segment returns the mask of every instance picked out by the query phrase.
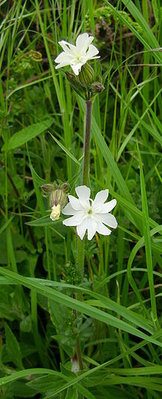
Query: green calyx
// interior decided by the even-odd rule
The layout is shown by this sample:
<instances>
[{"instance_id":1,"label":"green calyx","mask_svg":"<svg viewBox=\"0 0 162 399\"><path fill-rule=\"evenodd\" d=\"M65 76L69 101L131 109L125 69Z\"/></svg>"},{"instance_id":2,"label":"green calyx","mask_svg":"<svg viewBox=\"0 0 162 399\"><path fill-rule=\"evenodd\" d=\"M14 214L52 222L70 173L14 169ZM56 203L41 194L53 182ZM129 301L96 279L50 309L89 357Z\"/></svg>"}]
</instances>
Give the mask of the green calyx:
<instances>
[{"instance_id":1,"label":"green calyx","mask_svg":"<svg viewBox=\"0 0 162 399\"><path fill-rule=\"evenodd\" d=\"M78 76L75 75L71 72L66 72L66 76L71 86L84 100L88 100L92 99L93 100L97 94L101 93L104 89L104 87L100 81L96 80L95 81L94 71L92 67L87 63L82 66L82 67L80 72Z\"/></svg>"},{"instance_id":2,"label":"green calyx","mask_svg":"<svg viewBox=\"0 0 162 399\"><path fill-rule=\"evenodd\" d=\"M94 81L94 71L92 67L87 63L83 65L79 74L79 80L82 85L83 85L87 90L90 86Z\"/></svg>"},{"instance_id":3,"label":"green calyx","mask_svg":"<svg viewBox=\"0 0 162 399\"><path fill-rule=\"evenodd\" d=\"M67 183L57 184L55 181L54 183L46 184L42 186L41 185L42 192L44 197L49 197L50 208L51 207L56 206L59 204L61 209L64 207L67 201L67 194L69 190L69 184Z\"/></svg>"}]
</instances>

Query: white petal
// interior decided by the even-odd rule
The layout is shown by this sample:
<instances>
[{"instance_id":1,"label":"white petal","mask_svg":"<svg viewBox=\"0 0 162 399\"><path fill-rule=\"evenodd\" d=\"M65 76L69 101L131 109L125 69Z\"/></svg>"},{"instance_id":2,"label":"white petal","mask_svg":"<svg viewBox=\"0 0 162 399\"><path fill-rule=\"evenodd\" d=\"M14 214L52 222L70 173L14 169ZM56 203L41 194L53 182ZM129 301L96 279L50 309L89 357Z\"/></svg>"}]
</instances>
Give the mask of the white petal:
<instances>
[{"instance_id":1,"label":"white petal","mask_svg":"<svg viewBox=\"0 0 162 399\"><path fill-rule=\"evenodd\" d=\"M96 55L100 52L99 51L94 45L90 45L88 50L86 54L87 61L88 60L96 58L100 58L101 57Z\"/></svg>"},{"instance_id":2,"label":"white petal","mask_svg":"<svg viewBox=\"0 0 162 399\"><path fill-rule=\"evenodd\" d=\"M97 231L98 233L106 236L106 235L110 235L111 234L111 230L108 229L103 223L99 222L97 225Z\"/></svg>"},{"instance_id":3,"label":"white petal","mask_svg":"<svg viewBox=\"0 0 162 399\"><path fill-rule=\"evenodd\" d=\"M116 205L117 203L116 199L114 199L102 205L102 210L101 208L100 213L107 213L111 211Z\"/></svg>"},{"instance_id":4,"label":"white petal","mask_svg":"<svg viewBox=\"0 0 162 399\"><path fill-rule=\"evenodd\" d=\"M75 65L74 64L70 64L72 69L76 76L77 75L78 76L80 71L83 64L84 63L79 63Z\"/></svg>"},{"instance_id":5,"label":"white petal","mask_svg":"<svg viewBox=\"0 0 162 399\"><path fill-rule=\"evenodd\" d=\"M64 52L70 54L75 50L76 50L76 47L73 45L63 40L59 42L60 46L63 48Z\"/></svg>"},{"instance_id":6,"label":"white petal","mask_svg":"<svg viewBox=\"0 0 162 399\"><path fill-rule=\"evenodd\" d=\"M79 200L89 200L90 196L90 188L85 185L81 185L83 186L79 186L75 188L75 190L79 198Z\"/></svg>"},{"instance_id":7,"label":"white petal","mask_svg":"<svg viewBox=\"0 0 162 399\"><path fill-rule=\"evenodd\" d=\"M68 43L65 41L63 40L58 42L60 46L61 46L64 51L64 52L68 52L69 50Z\"/></svg>"},{"instance_id":8,"label":"white petal","mask_svg":"<svg viewBox=\"0 0 162 399\"><path fill-rule=\"evenodd\" d=\"M93 36L90 36L86 33L82 33L84 34L80 34L77 39L76 42L77 51L81 52L83 54L86 50L87 52L87 50L89 46L92 42L94 40Z\"/></svg>"},{"instance_id":9,"label":"white petal","mask_svg":"<svg viewBox=\"0 0 162 399\"><path fill-rule=\"evenodd\" d=\"M82 207L86 210L88 210L90 206L89 198L90 196L90 190L87 186L83 185L84 186L77 186L75 190L79 198L79 200L81 207Z\"/></svg>"},{"instance_id":10,"label":"white petal","mask_svg":"<svg viewBox=\"0 0 162 399\"><path fill-rule=\"evenodd\" d=\"M64 208L62 211L62 214L65 215L72 215L76 214L77 211L74 209L73 208L69 202Z\"/></svg>"},{"instance_id":11,"label":"white petal","mask_svg":"<svg viewBox=\"0 0 162 399\"><path fill-rule=\"evenodd\" d=\"M69 65L71 63L72 57L72 56L67 54L64 52L62 52L62 54L61 52L55 60L56 63L65 63L65 65Z\"/></svg>"},{"instance_id":12,"label":"white petal","mask_svg":"<svg viewBox=\"0 0 162 399\"><path fill-rule=\"evenodd\" d=\"M99 215L100 221L112 228L116 229L118 224L115 217L109 213L107 214L101 214Z\"/></svg>"},{"instance_id":13,"label":"white petal","mask_svg":"<svg viewBox=\"0 0 162 399\"><path fill-rule=\"evenodd\" d=\"M79 225L82 221L84 217L84 212L80 212L78 211L75 215L69 218L64 220L63 223L64 225L69 226L75 226Z\"/></svg>"},{"instance_id":14,"label":"white petal","mask_svg":"<svg viewBox=\"0 0 162 399\"><path fill-rule=\"evenodd\" d=\"M61 63L57 65L56 64L55 69L59 69L65 66L67 66L63 64L65 63Z\"/></svg>"},{"instance_id":15,"label":"white petal","mask_svg":"<svg viewBox=\"0 0 162 399\"><path fill-rule=\"evenodd\" d=\"M73 209L78 210L76 211L82 210L82 208L80 204L80 201L78 199L71 195L68 195L69 200L71 205Z\"/></svg>"},{"instance_id":16,"label":"white petal","mask_svg":"<svg viewBox=\"0 0 162 399\"><path fill-rule=\"evenodd\" d=\"M97 230L97 223L91 218L89 218L88 221L88 228L87 226L88 234L88 240L91 240L94 236Z\"/></svg>"},{"instance_id":17,"label":"white petal","mask_svg":"<svg viewBox=\"0 0 162 399\"><path fill-rule=\"evenodd\" d=\"M81 240L83 239L87 228L88 227L87 218L85 218L81 224L77 226L77 233L79 236Z\"/></svg>"},{"instance_id":18,"label":"white petal","mask_svg":"<svg viewBox=\"0 0 162 399\"><path fill-rule=\"evenodd\" d=\"M55 69L58 69L66 66L70 64L68 63L67 65L67 62L63 62L55 66Z\"/></svg>"},{"instance_id":19,"label":"white petal","mask_svg":"<svg viewBox=\"0 0 162 399\"><path fill-rule=\"evenodd\" d=\"M76 46L75 46L70 43L68 43L69 49L69 51L72 55L76 55L77 53Z\"/></svg>"},{"instance_id":20,"label":"white petal","mask_svg":"<svg viewBox=\"0 0 162 399\"><path fill-rule=\"evenodd\" d=\"M94 200L93 205L95 205L99 202L100 203L104 203L107 199L109 194L109 190L107 189L103 190L102 190L97 193Z\"/></svg>"}]
</instances>

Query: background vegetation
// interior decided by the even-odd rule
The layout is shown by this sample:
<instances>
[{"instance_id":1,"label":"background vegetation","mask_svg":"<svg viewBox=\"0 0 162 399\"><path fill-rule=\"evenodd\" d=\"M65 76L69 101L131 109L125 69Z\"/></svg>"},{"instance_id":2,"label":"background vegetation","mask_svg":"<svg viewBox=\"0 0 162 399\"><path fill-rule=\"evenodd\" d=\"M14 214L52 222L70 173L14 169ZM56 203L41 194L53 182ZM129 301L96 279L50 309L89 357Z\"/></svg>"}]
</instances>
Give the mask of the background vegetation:
<instances>
[{"instance_id":1,"label":"background vegetation","mask_svg":"<svg viewBox=\"0 0 162 399\"><path fill-rule=\"evenodd\" d=\"M161 378L162 368L160 364L162 343L161 336L161 293L160 270L161 265L160 186L161 137L160 108L160 67L162 56L159 48L160 28L160 0L135 0L107 1L83 0L3 1L1 3L1 48L0 117L1 121L0 192L0 397L4 399L29 398L103 399L110 398L160 398L162 389ZM54 60L60 51L58 41L64 39L73 42L81 31L95 35L95 45L100 50L101 59L95 63L95 72L106 88L96 99L93 106L90 186L94 196L100 189L109 188L111 198L116 198L118 202L115 212L120 227L109 237L99 237L85 243L85 277L82 283L76 268L76 237L73 230L63 226L61 218L53 223L49 218L50 210L48 199L43 197L40 186L57 180L70 183L70 192L74 194L74 187L81 183L83 135L85 103L70 87L63 70L55 71ZM79 339L84 369L75 375L71 370L71 363Z\"/></svg>"}]
</instances>

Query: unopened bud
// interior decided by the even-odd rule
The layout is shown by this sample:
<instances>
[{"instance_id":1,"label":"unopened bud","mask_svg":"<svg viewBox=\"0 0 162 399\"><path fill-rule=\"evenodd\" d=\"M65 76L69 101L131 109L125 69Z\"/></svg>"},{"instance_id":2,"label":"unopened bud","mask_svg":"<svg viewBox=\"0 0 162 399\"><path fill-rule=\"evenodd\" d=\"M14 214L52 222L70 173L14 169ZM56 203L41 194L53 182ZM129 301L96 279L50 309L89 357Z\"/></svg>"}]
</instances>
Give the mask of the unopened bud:
<instances>
[{"instance_id":1,"label":"unopened bud","mask_svg":"<svg viewBox=\"0 0 162 399\"><path fill-rule=\"evenodd\" d=\"M68 192L69 190L69 184L67 183L63 183L61 187L62 190L64 190L64 192Z\"/></svg>"},{"instance_id":2,"label":"unopened bud","mask_svg":"<svg viewBox=\"0 0 162 399\"><path fill-rule=\"evenodd\" d=\"M92 93L99 93L103 91L104 90L104 86L99 82L97 81L93 83L92 83L91 87Z\"/></svg>"}]
</instances>

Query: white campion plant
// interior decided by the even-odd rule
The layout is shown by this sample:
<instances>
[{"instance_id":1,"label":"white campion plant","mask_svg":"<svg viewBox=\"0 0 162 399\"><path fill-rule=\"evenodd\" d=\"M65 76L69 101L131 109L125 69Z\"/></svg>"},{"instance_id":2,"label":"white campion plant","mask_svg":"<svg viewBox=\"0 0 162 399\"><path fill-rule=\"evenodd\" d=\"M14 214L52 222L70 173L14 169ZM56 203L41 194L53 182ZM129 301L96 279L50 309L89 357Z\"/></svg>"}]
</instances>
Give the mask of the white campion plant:
<instances>
[{"instance_id":1,"label":"white campion plant","mask_svg":"<svg viewBox=\"0 0 162 399\"><path fill-rule=\"evenodd\" d=\"M105 203L108 197L109 193L108 189L100 191L97 193L93 201L90 197L90 188L84 185L75 188L76 193L78 198L68 194L69 202L61 212L65 215L71 215L71 217L63 221L63 224L67 226L76 226L77 232L81 240L83 239L87 229L88 236L88 240L91 240L94 236L96 232L103 235L107 236L111 234L111 230L107 226L114 229L117 228L117 223L116 219L113 215L109 213L116 205L117 201L114 199L110 201Z\"/></svg>"},{"instance_id":2,"label":"white campion plant","mask_svg":"<svg viewBox=\"0 0 162 399\"><path fill-rule=\"evenodd\" d=\"M76 40L76 46L69 43L63 40L59 42L59 43L63 50L54 61L59 64L56 66L56 70L57 69L70 65L75 75L79 75L80 70L81 72L81 68L87 61L99 58L101 57L96 55L99 53L99 52L97 48L93 45L91 44L94 39L94 37L93 36L89 36L88 33L82 33L84 34L80 34Z\"/></svg>"}]
</instances>

